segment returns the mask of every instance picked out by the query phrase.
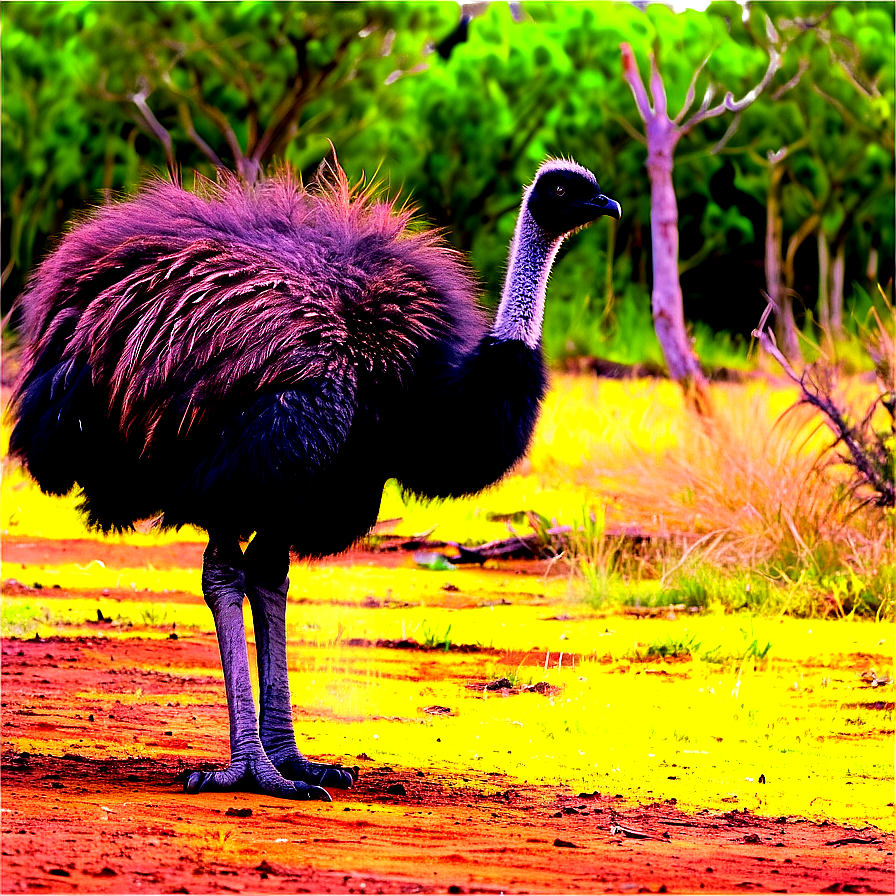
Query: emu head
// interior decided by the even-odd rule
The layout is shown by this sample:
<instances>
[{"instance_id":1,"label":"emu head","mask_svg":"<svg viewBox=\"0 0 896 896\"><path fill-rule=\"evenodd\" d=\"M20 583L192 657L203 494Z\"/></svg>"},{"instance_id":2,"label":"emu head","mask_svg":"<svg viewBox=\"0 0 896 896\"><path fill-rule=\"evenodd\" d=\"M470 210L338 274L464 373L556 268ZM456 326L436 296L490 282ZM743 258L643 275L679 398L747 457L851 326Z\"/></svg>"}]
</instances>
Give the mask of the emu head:
<instances>
[{"instance_id":1,"label":"emu head","mask_svg":"<svg viewBox=\"0 0 896 896\"><path fill-rule=\"evenodd\" d=\"M537 225L550 234L564 235L585 225L601 216L609 216L617 219L621 218L622 211L619 203L603 194L595 176L587 169L570 160L549 160L540 167L532 184L527 192L526 207Z\"/></svg>"}]
</instances>

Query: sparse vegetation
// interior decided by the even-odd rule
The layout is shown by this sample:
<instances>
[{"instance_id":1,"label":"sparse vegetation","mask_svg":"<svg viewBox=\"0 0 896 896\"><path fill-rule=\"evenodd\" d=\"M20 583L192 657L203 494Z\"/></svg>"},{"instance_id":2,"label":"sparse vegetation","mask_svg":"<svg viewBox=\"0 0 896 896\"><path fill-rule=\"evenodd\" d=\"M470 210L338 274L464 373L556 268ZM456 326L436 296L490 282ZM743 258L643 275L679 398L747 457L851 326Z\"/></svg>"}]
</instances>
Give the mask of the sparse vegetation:
<instances>
[{"instance_id":1,"label":"sparse vegetation","mask_svg":"<svg viewBox=\"0 0 896 896\"><path fill-rule=\"evenodd\" d=\"M437 624L430 624L425 618L420 624L422 639L422 643L426 648L433 649L441 649L445 651L449 651L452 643L450 637L452 625L448 622L443 631L441 626Z\"/></svg>"}]
</instances>

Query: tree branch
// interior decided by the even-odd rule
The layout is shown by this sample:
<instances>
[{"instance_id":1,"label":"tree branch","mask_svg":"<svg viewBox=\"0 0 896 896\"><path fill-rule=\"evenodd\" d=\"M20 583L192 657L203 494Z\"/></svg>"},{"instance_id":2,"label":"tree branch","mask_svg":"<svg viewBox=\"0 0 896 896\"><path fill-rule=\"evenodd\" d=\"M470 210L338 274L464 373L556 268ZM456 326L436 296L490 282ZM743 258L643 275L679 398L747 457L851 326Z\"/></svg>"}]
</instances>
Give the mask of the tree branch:
<instances>
[{"instance_id":1,"label":"tree branch","mask_svg":"<svg viewBox=\"0 0 896 896\"><path fill-rule=\"evenodd\" d=\"M692 128L703 121L720 115L727 111L732 112L741 112L754 102L769 85L781 64L781 54L778 48L773 42L768 45L769 61L766 71L759 83L739 100L735 100L733 93L729 91L722 102L713 107L708 107L706 100L700 110L679 128L681 135L688 133ZM770 21L766 15L767 27L771 26Z\"/></svg>"},{"instance_id":2,"label":"tree branch","mask_svg":"<svg viewBox=\"0 0 896 896\"><path fill-rule=\"evenodd\" d=\"M801 389L801 402L822 411L825 422L837 437L834 445L841 441L849 452L849 458L844 458L857 470L865 484L871 487L878 494L875 503L879 506L893 507L896 502L896 489L891 481L883 476L868 456L868 451L861 445L862 437L846 420L844 415L830 397L830 388L821 389L817 384L807 383L808 367L801 375L797 373L778 348L773 331L766 329L768 319L772 311L778 310L767 294L762 292L768 303L757 328L752 331L752 336L758 340L762 348L777 362L788 377Z\"/></svg>"},{"instance_id":3,"label":"tree branch","mask_svg":"<svg viewBox=\"0 0 896 896\"><path fill-rule=\"evenodd\" d=\"M710 150L710 154L715 155L723 149L736 132L740 123L741 113L736 113L733 117L724 135Z\"/></svg>"},{"instance_id":4,"label":"tree branch","mask_svg":"<svg viewBox=\"0 0 896 896\"><path fill-rule=\"evenodd\" d=\"M307 71L300 70L290 92L285 101L281 103L271 122L261 136L250 157L258 164L262 162L269 150L276 145L288 128L298 120L302 110L309 99L317 94L330 76L340 65L348 48L357 35L353 33L343 38L336 49L332 60L322 67L313 85L308 82Z\"/></svg>"},{"instance_id":5,"label":"tree branch","mask_svg":"<svg viewBox=\"0 0 896 896\"><path fill-rule=\"evenodd\" d=\"M647 142L646 136L635 129L625 117L611 111L608 111L609 116L613 118L627 133L631 137L638 142L646 146Z\"/></svg>"},{"instance_id":6,"label":"tree branch","mask_svg":"<svg viewBox=\"0 0 896 896\"><path fill-rule=\"evenodd\" d=\"M696 93L696 83L700 75L710 59L708 54L695 71L692 76L682 108L673 120L674 124L678 125L690 109L695 99Z\"/></svg>"},{"instance_id":7,"label":"tree branch","mask_svg":"<svg viewBox=\"0 0 896 896\"><path fill-rule=\"evenodd\" d=\"M216 169L225 167L223 163L208 143L200 136L196 130L190 113L188 104L184 101L178 104L179 114L182 125L190 138Z\"/></svg>"},{"instance_id":8,"label":"tree branch","mask_svg":"<svg viewBox=\"0 0 896 896\"><path fill-rule=\"evenodd\" d=\"M796 253L803 241L811 235L817 227L820 221L820 215L816 213L805 219L789 240L784 263L785 277L788 285L793 286L793 265Z\"/></svg>"},{"instance_id":9,"label":"tree branch","mask_svg":"<svg viewBox=\"0 0 896 896\"><path fill-rule=\"evenodd\" d=\"M130 95L130 100L137 108L144 123L153 135L162 145L165 152L167 166L172 182L176 184L180 184L180 177L174 151L173 142L170 134L158 120L148 105L146 101L150 93L148 82L145 77L140 78L140 92Z\"/></svg>"},{"instance_id":10,"label":"tree branch","mask_svg":"<svg viewBox=\"0 0 896 896\"><path fill-rule=\"evenodd\" d=\"M805 58L801 58L797 73L793 77L771 94L771 99L777 100L792 89L797 86L802 76L809 67L809 60Z\"/></svg>"},{"instance_id":11,"label":"tree branch","mask_svg":"<svg viewBox=\"0 0 896 896\"><path fill-rule=\"evenodd\" d=\"M647 93L630 44L623 42L620 47L623 69L623 77L629 85L634 97L640 115L645 124L655 117L654 112L650 104Z\"/></svg>"},{"instance_id":12,"label":"tree branch","mask_svg":"<svg viewBox=\"0 0 896 896\"><path fill-rule=\"evenodd\" d=\"M193 86L189 92L180 89L167 72L163 76L163 80L166 86L176 97L191 102L212 121L226 141L233 157L235 166L240 176L245 177L252 174L247 169L247 160L235 132L227 118L220 110L206 102L203 97L198 73L194 70L190 73Z\"/></svg>"},{"instance_id":13,"label":"tree branch","mask_svg":"<svg viewBox=\"0 0 896 896\"><path fill-rule=\"evenodd\" d=\"M667 98L664 83L657 66L656 58L654 53L650 53L649 57L650 69L650 78L649 82L651 95L653 100L654 115L658 117L667 115Z\"/></svg>"},{"instance_id":14,"label":"tree branch","mask_svg":"<svg viewBox=\"0 0 896 896\"><path fill-rule=\"evenodd\" d=\"M838 100L824 91L817 84L813 84L813 90L833 107L850 126L875 140L879 140L884 146L892 147L892 136L888 128L878 131L867 127L863 122Z\"/></svg>"}]
</instances>

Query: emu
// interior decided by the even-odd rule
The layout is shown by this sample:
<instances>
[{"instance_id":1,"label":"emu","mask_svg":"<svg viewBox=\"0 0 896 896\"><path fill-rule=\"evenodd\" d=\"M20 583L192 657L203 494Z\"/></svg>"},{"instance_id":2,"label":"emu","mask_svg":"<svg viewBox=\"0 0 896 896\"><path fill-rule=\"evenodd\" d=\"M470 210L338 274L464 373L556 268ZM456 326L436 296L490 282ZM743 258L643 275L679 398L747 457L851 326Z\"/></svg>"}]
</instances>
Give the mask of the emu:
<instances>
[{"instance_id":1,"label":"emu","mask_svg":"<svg viewBox=\"0 0 896 896\"><path fill-rule=\"evenodd\" d=\"M385 482L394 476L406 491L431 498L475 493L501 478L527 450L547 381L540 343L548 273L564 237L602 215L620 218L621 206L603 194L593 173L569 160L545 161L523 194L500 305L490 327L478 308L476 284L468 267L439 234L412 225L411 211L374 198L371 189L352 188L337 164L308 189L285 169L249 189L226 175L191 192L169 183L154 183L132 200L106 206L71 230L38 269L22 296L25 349L11 407L15 421L10 447L45 493L64 495L80 485L80 506L89 525L105 532L126 530L151 517L164 528L195 524L208 532L202 575L203 596L212 611L221 655L230 722L230 764L224 770L191 772L184 781L187 792L249 790L285 798L331 800L326 788L350 788L359 770L308 761L295 741L287 673L285 620L290 554L315 558L344 551L375 523ZM253 617L260 687L257 719L241 605L247 596Z\"/></svg>"}]
</instances>

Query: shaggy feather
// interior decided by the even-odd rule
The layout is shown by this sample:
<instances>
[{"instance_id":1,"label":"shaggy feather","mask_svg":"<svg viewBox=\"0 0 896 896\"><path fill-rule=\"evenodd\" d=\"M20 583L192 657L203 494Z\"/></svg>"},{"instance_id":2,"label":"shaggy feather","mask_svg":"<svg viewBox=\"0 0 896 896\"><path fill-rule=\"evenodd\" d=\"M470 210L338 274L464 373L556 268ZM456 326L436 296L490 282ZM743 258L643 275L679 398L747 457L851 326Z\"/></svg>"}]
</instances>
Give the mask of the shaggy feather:
<instances>
[{"instance_id":1,"label":"shaggy feather","mask_svg":"<svg viewBox=\"0 0 896 896\"><path fill-rule=\"evenodd\" d=\"M227 176L192 193L166 183L153 183L134 200L102 208L65 237L58 250L41 265L24 295L26 347L12 406L18 418L11 445L45 489L64 494L78 481L90 521L104 529L126 528L140 517L165 512L165 524L210 523L230 495L241 508L255 492L283 487L284 469L298 482L287 492L296 499L306 497L311 482L343 449L359 409L365 426L380 416L401 417L418 389L417 375L446 379L485 331L469 269L435 232L410 230L411 212L374 199L371 190L352 189L339 168L313 189L304 190L288 172L281 172L251 190ZM320 386L339 382L339 398ZM241 526L257 522L262 509L256 509ZM100 483L103 478L118 480L113 489ZM314 394L334 399L327 407Z\"/></svg>"},{"instance_id":2,"label":"shaggy feather","mask_svg":"<svg viewBox=\"0 0 896 896\"><path fill-rule=\"evenodd\" d=\"M538 268L532 284L507 287L498 317L516 320L532 304L524 336L487 333L470 270L437 232L414 228L411 211L376 199L372 187L351 187L341 169L332 167L307 190L285 169L250 189L226 174L216 184L201 180L193 192L157 181L132 200L103 207L68 233L57 250L38 269L23 297L26 347L12 406L17 419L9 445L46 491L62 495L78 483L88 524L104 529L127 529L142 518L159 517L164 527L194 523L227 536L274 530L301 554L319 555L342 550L374 524L385 479L396 476L406 489L428 497L475 493L506 473L528 447L546 385L538 333L547 267L564 235L542 232L526 208L534 186L527 189L519 219L551 249L535 260L530 240L518 239L511 271ZM590 173L568 166L586 200L597 184ZM543 169L552 178L566 163L551 161Z\"/></svg>"}]
</instances>

